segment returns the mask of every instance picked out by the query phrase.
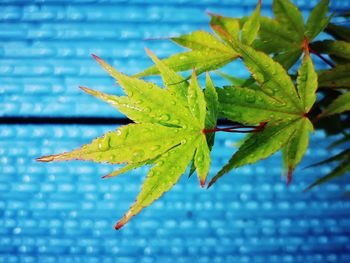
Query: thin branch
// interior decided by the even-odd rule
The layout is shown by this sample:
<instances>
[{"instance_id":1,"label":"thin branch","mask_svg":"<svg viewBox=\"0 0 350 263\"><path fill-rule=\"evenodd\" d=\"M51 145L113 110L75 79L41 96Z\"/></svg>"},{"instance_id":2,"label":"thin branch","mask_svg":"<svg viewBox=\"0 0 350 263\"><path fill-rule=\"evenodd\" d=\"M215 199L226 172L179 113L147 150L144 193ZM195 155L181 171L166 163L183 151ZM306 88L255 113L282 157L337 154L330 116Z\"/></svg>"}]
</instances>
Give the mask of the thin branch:
<instances>
[{"instance_id":1,"label":"thin branch","mask_svg":"<svg viewBox=\"0 0 350 263\"><path fill-rule=\"evenodd\" d=\"M337 67L336 66L334 63L327 59L322 55L316 51L314 50L310 47L309 48L310 53L314 54L315 55L320 58L320 59L328 65L333 68Z\"/></svg>"}]
</instances>

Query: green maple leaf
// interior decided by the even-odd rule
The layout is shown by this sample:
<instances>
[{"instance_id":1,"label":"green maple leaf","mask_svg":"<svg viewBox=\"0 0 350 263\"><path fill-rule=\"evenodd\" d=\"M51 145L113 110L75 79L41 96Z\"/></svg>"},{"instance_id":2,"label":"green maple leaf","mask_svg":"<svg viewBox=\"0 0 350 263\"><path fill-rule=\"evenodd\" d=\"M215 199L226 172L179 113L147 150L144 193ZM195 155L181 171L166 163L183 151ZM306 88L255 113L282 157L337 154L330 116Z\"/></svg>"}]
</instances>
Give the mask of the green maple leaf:
<instances>
[{"instance_id":1,"label":"green maple leaf","mask_svg":"<svg viewBox=\"0 0 350 263\"><path fill-rule=\"evenodd\" d=\"M350 74L349 76L350 68L350 62L349 64L339 65L337 65L337 67L327 70L322 70L318 72L319 86L320 88L324 88L335 89L344 88L349 89L350 87Z\"/></svg>"},{"instance_id":2,"label":"green maple leaf","mask_svg":"<svg viewBox=\"0 0 350 263\"><path fill-rule=\"evenodd\" d=\"M238 55L231 47L217 39L216 37L209 33L204 31L196 31L189 34L171 38L172 41L183 47L191 49L191 51L179 53L171 56L163 60L163 63L176 72L190 70L195 68L198 75L206 71L217 69L236 59ZM134 76L141 77L159 74L159 69L155 66L153 66Z\"/></svg>"},{"instance_id":3,"label":"green maple leaf","mask_svg":"<svg viewBox=\"0 0 350 263\"><path fill-rule=\"evenodd\" d=\"M312 49L320 53L329 55L334 61L339 62L336 64L349 64L350 62L350 43L345 41L339 40L326 40L322 41L317 41L311 45Z\"/></svg>"},{"instance_id":4,"label":"green maple leaf","mask_svg":"<svg viewBox=\"0 0 350 263\"><path fill-rule=\"evenodd\" d=\"M350 111L350 92L346 92L342 94L334 100L332 102L321 114L320 117L322 116L323 117L342 113L346 111Z\"/></svg>"},{"instance_id":5,"label":"green maple leaf","mask_svg":"<svg viewBox=\"0 0 350 263\"><path fill-rule=\"evenodd\" d=\"M330 172L324 176L320 178L306 188L305 191L308 191L315 187L327 182L333 179L340 177L344 175L350 171L350 148L347 149L329 158L318 163L312 165L309 167L313 167L331 163L336 162L339 164Z\"/></svg>"},{"instance_id":6,"label":"green maple leaf","mask_svg":"<svg viewBox=\"0 0 350 263\"><path fill-rule=\"evenodd\" d=\"M144 165L152 165L141 190L134 204L121 220L116 224L116 229L120 228L145 207L152 203L172 187L186 170L192 158L202 187L204 186L209 169L210 161L210 152L204 132L206 122L216 120L214 107L205 104L205 96L198 83L197 78L194 72L189 83L159 60L148 51L149 54L155 63L164 80L165 88L163 89L152 83L127 76L117 71L101 59L95 56L95 58L99 63L110 75L116 79L124 90L127 96L116 96L106 94L86 88L81 88L86 92L108 102L135 122L112 131L84 146L70 152L41 157L37 160L46 162L72 160L86 160L116 164L125 163L124 167L104 177L112 177ZM215 96L215 89L209 87L211 96ZM206 113L206 107L210 107L209 118ZM207 82L211 83L209 76Z\"/></svg>"},{"instance_id":7,"label":"green maple leaf","mask_svg":"<svg viewBox=\"0 0 350 263\"><path fill-rule=\"evenodd\" d=\"M275 15L275 19L267 17L260 17L259 22L260 26L257 39L252 44L254 48L269 54L273 54L275 60L279 62L284 68L288 69L295 64L302 54L303 50L303 42L305 38L309 43L316 38L329 23L333 15L327 16L328 10L329 0L322 0L311 12L307 20L306 24L304 24L304 19L299 9L289 0L273 0L273 11ZM242 29L246 23L246 21L252 18L244 18L240 19L239 28ZM230 28L223 29L228 33ZM220 20L220 16L214 19L216 20Z\"/></svg>"},{"instance_id":8,"label":"green maple leaf","mask_svg":"<svg viewBox=\"0 0 350 263\"><path fill-rule=\"evenodd\" d=\"M291 174L301 160L307 148L309 131L313 131L313 126L307 116L316 99L317 76L306 45L303 60L298 72L297 85L295 86L292 80L282 66L267 55L237 41L233 45L248 69L260 87L255 86L242 87L236 86L217 89L219 98L219 111L221 116L230 120L249 125L255 125L262 122L267 123L263 131L252 134L248 137L229 161L217 174L209 184L208 188L218 179L232 169L266 158L277 151L283 148L283 157L285 165L288 169L288 183L291 179Z\"/></svg>"}]
</instances>

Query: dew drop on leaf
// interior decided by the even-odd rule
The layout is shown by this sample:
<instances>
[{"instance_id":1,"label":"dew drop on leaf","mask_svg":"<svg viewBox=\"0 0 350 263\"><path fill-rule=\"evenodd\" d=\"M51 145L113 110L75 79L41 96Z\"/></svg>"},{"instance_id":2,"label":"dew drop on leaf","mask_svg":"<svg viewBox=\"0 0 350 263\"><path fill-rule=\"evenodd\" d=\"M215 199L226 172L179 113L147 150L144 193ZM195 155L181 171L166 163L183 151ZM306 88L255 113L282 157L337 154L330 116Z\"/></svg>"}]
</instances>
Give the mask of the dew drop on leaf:
<instances>
[{"instance_id":1,"label":"dew drop on leaf","mask_svg":"<svg viewBox=\"0 0 350 263\"><path fill-rule=\"evenodd\" d=\"M256 100L255 96L251 94L247 95L245 98L246 102L250 103L254 103Z\"/></svg>"},{"instance_id":2,"label":"dew drop on leaf","mask_svg":"<svg viewBox=\"0 0 350 263\"><path fill-rule=\"evenodd\" d=\"M144 155L144 151L142 150L138 151L137 151L133 153L133 155L132 159L134 162L139 161L141 160Z\"/></svg>"},{"instance_id":3,"label":"dew drop on leaf","mask_svg":"<svg viewBox=\"0 0 350 263\"><path fill-rule=\"evenodd\" d=\"M102 138L99 143L98 146L99 150L104 151L108 150L110 147L110 136L105 136L107 137Z\"/></svg>"},{"instance_id":4,"label":"dew drop on leaf","mask_svg":"<svg viewBox=\"0 0 350 263\"><path fill-rule=\"evenodd\" d=\"M110 162L114 162L116 159L115 155L111 154L113 155L110 155L109 160L110 158Z\"/></svg>"},{"instance_id":5,"label":"dew drop on leaf","mask_svg":"<svg viewBox=\"0 0 350 263\"><path fill-rule=\"evenodd\" d=\"M175 119L171 122L174 124L180 124L180 121L177 119Z\"/></svg>"},{"instance_id":6,"label":"dew drop on leaf","mask_svg":"<svg viewBox=\"0 0 350 263\"><path fill-rule=\"evenodd\" d=\"M151 109L148 107L144 108L143 111L147 113L151 112Z\"/></svg>"},{"instance_id":7,"label":"dew drop on leaf","mask_svg":"<svg viewBox=\"0 0 350 263\"><path fill-rule=\"evenodd\" d=\"M274 95L275 91L270 88L266 88L265 86L264 91L269 95Z\"/></svg>"},{"instance_id":8,"label":"dew drop on leaf","mask_svg":"<svg viewBox=\"0 0 350 263\"><path fill-rule=\"evenodd\" d=\"M203 154L201 154L197 156L197 161L201 163L202 163L202 162L204 158L203 159Z\"/></svg>"},{"instance_id":9,"label":"dew drop on leaf","mask_svg":"<svg viewBox=\"0 0 350 263\"><path fill-rule=\"evenodd\" d=\"M155 151L159 149L160 149L161 146L159 145L155 145L151 147L150 148L151 151Z\"/></svg>"},{"instance_id":10,"label":"dew drop on leaf","mask_svg":"<svg viewBox=\"0 0 350 263\"><path fill-rule=\"evenodd\" d=\"M159 119L159 120L164 121L166 121L170 120L170 115L168 114L164 114L160 116Z\"/></svg>"},{"instance_id":11,"label":"dew drop on leaf","mask_svg":"<svg viewBox=\"0 0 350 263\"><path fill-rule=\"evenodd\" d=\"M185 140L184 138L182 141L181 139L181 144L186 144L187 142L186 138Z\"/></svg>"}]
</instances>

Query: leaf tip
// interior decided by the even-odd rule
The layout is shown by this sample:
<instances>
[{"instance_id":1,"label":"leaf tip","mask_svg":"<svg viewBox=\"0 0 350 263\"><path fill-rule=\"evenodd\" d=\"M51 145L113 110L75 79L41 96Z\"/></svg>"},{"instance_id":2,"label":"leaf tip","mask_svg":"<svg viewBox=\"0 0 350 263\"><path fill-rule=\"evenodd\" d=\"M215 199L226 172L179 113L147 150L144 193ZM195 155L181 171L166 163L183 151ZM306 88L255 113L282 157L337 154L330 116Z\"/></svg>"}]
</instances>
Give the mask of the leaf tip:
<instances>
[{"instance_id":1,"label":"leaf tip","mask_svg":"<svg viewBox=\"0 0 350 263\"><path fill-rule=\"evenodd\" d=\"M155 55L153 53L149 48L145 47L144 48L144 49L147 54L148 55L150 56Z\"/></svg>"},{"instance_id":2,"label":"leaf tip","mask_svg":"<svg viewBox=\"0 0 350 263\"><path fill-rule=\"evenodd\" d=\"M102 61L102 59L96 55L95 54L91 54L94 59L98 62L101 63Z\"/></svg>"},{"instance_id":3,"label":"leaf tip","mask_svg":"<svg viewBox=\"0 0 350 263\"><path fill-rule=\"evenodd\" d=\"M114 230L119 230L123 227L125 223L123 224L121 221L117 223L114 228L116 229Z\"/></svg>"},{"instance_id":4,"label":"leaf tip","mask_svg":"<svg viewBox=\"0 0 350 263\"><path fill-rule=\"evenodd\" d=\"M208 185L207 188L208 189L214 184L216 180L211 180Z\"/></svg>"},{"instance_id":5,"label":"leaf tip","mask_svg":"<svg viewBox=\"0 0 350 263\"><path fill-rule=\"evenodd\" d=\"M200 184L203 189L205 187L206 179L200 179Z\"/></svg>"},{"instance_id":6,"label":"leaf tip","mask_svg":"<svg viewBox=\"0 0 350 263\"><path fill-rule=\"evenodd\" d=\"M41 162L49 162L54 161L55 157L55 155L50 155L48 156L43 156L35 159L36 161Z\"/></svg>"},{"instance_id":7,"label":"leaf tip","mask_svg":"<svg viewBox=\"0 0 350 263\"><path fill-rule=\"evenodd\" d=\"M128 211L120 221L115 225L115 229L118 230L124 226L134 215L131 211Z\"/></svg>"},{"instance_id":8,"label":"leaf tip","mask_svg":"<svg viewBox=\"0 0 350 263\"><path fill-rule=\"evenodd\" d=\"M80 89L87 93L91 93L92 90L88 88L83 86L79 86Z\"/></svg>"},{"instance_id":9,"label":"leaf tip","mask_svg":"<svg viewBox=\"0 0 350 263\"><path fill-rule=\"evenodd\" d=\"M219 16L210 11L206 11L206 14L211 17L217 16Z\"/></svg>"}]
</instances>

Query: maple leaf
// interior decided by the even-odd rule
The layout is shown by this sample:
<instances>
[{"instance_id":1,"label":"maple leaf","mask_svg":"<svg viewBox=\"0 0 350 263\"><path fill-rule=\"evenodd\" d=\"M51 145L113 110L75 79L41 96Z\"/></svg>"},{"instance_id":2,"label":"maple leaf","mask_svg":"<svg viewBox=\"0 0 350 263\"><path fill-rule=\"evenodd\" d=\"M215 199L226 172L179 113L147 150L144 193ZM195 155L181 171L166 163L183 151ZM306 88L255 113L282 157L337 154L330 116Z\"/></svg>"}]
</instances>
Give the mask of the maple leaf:
<instances>
[{"instance_id":1,"label":"maple leaf","mask_svg":"<svg viewBox=\"0 0 350 263\"><path fill-rule=\"evenodd\" d=\"M255 41L251 45L256 49L274 55L274 59L280 63L284 68L288 69L295 64L302 54L303 50L303 42L306 37L310 43L329 23L333 15L327 17L329 0L322 0L311 12L305 25L303 16L299 9L289 0L273 0L273 11L275 15L275 19L263 16L261 17L258 16L261 2L259 2L255 11L252 16L239 19L224 17L212 14L211 25L218 28L213 29L217 32L221 31L218 35L225 39L231 38L236 40L239 31L242 30L241 41L246 44L252 43L242 41L247 25L251 25L253 20L254 27L250 31L252 35L250 39Z\"/></svg>"},{"instance_id":2,"label":"maple leaf","mask_svg":"<svg viewBox=\"0 0 350 263\"><path fill-rule=\"evenodd\" d=\"M152 165L136 201L125 215L116 225L116 229L120 228L145 207L152 203L172 187L186 170L190 161L194 158L194 163L201 185L204 186L209 169L210 161L210 152L204 132L207 120L206 107L205 96L198 83L195 72L193 72L190 84L148 51L161 74L165 85L163 89L152 83L127 76L117 71L97 56L93 56L98 62L110 75L116 79L124 90L127 96L118 96L110 95L82 87L84 91L109 103L137 123L123 126L114 131L109 132L103 136L80 148L69 152L38 158L38 161L48 162L52 161L79 160L89 160L97 162L105 162L113 164L125 163L124 167L104 177L112 177L144 165ZM215 96L213 86L210 90L211 96ZM213 117L208 117L212 122L215 117L215 112ZM206 82L211 83L209 75Z\"/></svg>"},{"instance_id":3,"label":"maple leaf","mask_svg":"<svg viewBox=\"0 0 350 263\"><path fill-rule=\"evenodd\" d=\"M217 39L216 37L209 33L201 30L202 31L196 31L189 34L171 38L172 41L183 47L191 49L191 51L179 53L171 56L163 60L163 63L176 72L190 70L194 68L196 69L196 74L198 75L206 71L217 69L236 59L238 55L231 47ZM159 69L155 66L153 66L134 76L136 77L141 77L159 74Z\"/></svg>"},{"instance_id":4,"label":"maple leaf","mask_svg":"<svg viewBox=\"0 0 350 263\"><path fill-rule=\"evenodd\" d=\"M337 62L337 64L350 64L350 43L342 40L325 40L323 41L317 41L313 43L312 42L311 48L315 51L322 54L326 54L330 56L333 60Z\"/></svg>"},{"instance_id":5,"label":"maple leaf","mask_svg":"<svg viewBox=\"0 0 350 263\"><path fill-rule=\"evenodd\" d=\"M337 166L330 172L324 176L320 178L306 188L304 191L308 191L315 187L327 182L331 180L342 176L350 171L350 148L347 148L339 153L327 159L309 166L310 167L314 167L326 164L337 162ZM333 143L328 149L330 149L345 143L347 143L350 141L350 137L349 136L345 136L345 137L338 140ZM349 194L349 192L346 193Z\"/></svg>"},{"instance_id":6,"label":"maple leaf","mask_svg":"<svg viewBox=\"0 0 350 263\"><path fill-rule=\"evenodd\" d=\"M247 138L228 162L209 183L208 188L218 179L232 169L266 158L277 151L283 148L283 157L285 165L288 169L288 183L290 182L292 173L304 155L308 144L308 133L313 130L313 126L307 116L316 99L317 77L308 49L308 44L304 45L305 53L301 67L299 68L296 88L288 74L282 66L264 53L255 50L239 41L234 41L234 47L241 57L246 66L259 86L253 86L243 87L235 86L218 89L219 105L220 116L243 124L254 125L260 122L268 122L263 131L252 134Z\"/></svg>"},{"instance_id":7,"label":"maple leaf","mask_svg":"<svg viewBox=\"0 0 350 263\"><path fill-rule=\"evenodd\" d=\"M318 71L319 87L322 88L337 89L341 88L345 88L349 89L350 87L350 74L349 76L350 68L350 62L349 64L339 65L337 65L337 67L327 70L322 70Z\"/></svg>"}]
</instances>

